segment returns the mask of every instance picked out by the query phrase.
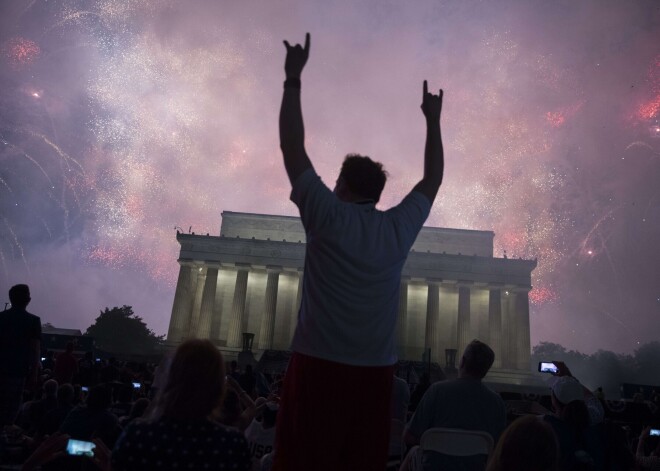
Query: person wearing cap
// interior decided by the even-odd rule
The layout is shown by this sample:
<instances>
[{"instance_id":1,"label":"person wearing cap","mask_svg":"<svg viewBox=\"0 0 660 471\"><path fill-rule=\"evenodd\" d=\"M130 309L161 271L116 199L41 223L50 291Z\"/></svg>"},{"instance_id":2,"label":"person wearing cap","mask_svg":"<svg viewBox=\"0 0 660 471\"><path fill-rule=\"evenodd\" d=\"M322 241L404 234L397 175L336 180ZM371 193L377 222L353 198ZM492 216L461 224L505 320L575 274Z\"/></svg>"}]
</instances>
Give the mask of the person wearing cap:
<instances>
[{"instance_id":1,"label":"person wearing cap","mask_svg":"<svg viewBox=\"0 0 660 471\"><path fill-rule=\"evenodd\" d=\"M603 430L599 425L604 421L604 411L602 405L592 392L573 377L568 367L563 362L555 361L558 371L548 381L551 391L551 398L554 414L544 415L544 420L550 424L554 431L559 444L561 469L603 469L605 454L605 440Z\"/></svg>"}]
</instances>

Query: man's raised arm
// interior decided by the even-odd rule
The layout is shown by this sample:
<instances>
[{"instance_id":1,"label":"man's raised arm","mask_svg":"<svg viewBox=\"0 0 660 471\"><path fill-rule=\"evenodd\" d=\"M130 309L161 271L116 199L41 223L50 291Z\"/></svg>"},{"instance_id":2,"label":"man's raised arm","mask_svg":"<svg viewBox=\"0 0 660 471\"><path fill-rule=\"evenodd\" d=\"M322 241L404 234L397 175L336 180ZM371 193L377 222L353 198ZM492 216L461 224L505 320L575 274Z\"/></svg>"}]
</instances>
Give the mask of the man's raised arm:
<instances>
[{"instance_id":1,"label":"man's raised arm","mask_svg":"<svg viewBox=\"0 0 660 471\"><path fill-rule=\"evenodd\" d=\"M292 185L303 172L312 166L304 147L304 127L301 106L301 73L309 56L310 36L307 32L304 49L298 44L291 46L285 39L284 43L287 53L285 64L286 81L284 83L284 90L279 119L280 145L283 155L285 167L290 181Z\"/></svg>"},{"instance_id":2,"label":"man's raised arm","mask_svg":"<svg viewBox=\"0 0 660 471\"><path fill-rule=\"evenodd\" d=\"M428 92L427 80L423 84L423 100L421 108L426 119L427 130L424 160L424 175L422 179L414 188L414 190L421 192L433 203L443 179L444 165L444 155L441 137L440 124L440 118L442 106L443 90L439 90L439 95L434 95Z\"/></svg>"}]
</instances>

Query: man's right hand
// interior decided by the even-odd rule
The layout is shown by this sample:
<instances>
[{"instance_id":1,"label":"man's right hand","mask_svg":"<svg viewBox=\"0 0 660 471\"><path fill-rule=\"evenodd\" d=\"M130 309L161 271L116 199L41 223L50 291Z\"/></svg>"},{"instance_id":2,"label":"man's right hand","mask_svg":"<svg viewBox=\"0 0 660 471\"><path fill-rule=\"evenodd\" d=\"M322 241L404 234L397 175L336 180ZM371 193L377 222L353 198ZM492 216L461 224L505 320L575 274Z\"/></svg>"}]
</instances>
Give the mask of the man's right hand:
<instances>
[{"instance_id":1,"label":"man's right hand","mask_svg":"<svg viewBox=\"0 0 660 471\"><path fill-rule=\"evenodd\" d=\"M441 88L438 95L434 95L428 92L427 80L424 80L423 85L423 100L421 106L424 115L428 121L439 121L442 107L443 90Z\"/></svg>"},{"instance_id":2,"label":"man's right hand","mask_svg":"<svg viewBox=\"0 0 660 471\"><path fill-rule=\"evenodd\" d=\"M300 78L303 69L309 57L310 41L310 35L308 32L306 36L304 49L299 43L292 47L286 40L283 41L287 51L285 63L285 72L287 78Z\"/></svg>"}]
</instances>

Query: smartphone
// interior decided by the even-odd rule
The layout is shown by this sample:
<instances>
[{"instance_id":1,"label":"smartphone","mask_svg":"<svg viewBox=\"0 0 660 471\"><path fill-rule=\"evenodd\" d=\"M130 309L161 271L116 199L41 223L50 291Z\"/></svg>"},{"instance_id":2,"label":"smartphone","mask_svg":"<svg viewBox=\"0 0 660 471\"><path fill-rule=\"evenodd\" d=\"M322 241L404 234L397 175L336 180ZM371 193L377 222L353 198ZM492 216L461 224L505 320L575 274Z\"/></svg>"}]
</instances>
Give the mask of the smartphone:
<instances>
[{"instance_id":1,"label":"smartphone","mask_svg":"<svg viewBox=\"0 0 660 471\"><path fill-rule=\"evenodd\" d=\"M134 389L140 389L141 387L141 383L137 382L133 382L132 384Z\"/></svg>"},{"instance_id":2,"label":"smartphone","mask_svg":"<svg viewBox=\"0 0 660 471\"><path fill-rule=\"evenodd\" d=\"M69 455L74 456L84 456L93 457L94 453L93 451L96 446L93 442L77 440L73 439L69 439L67 445L66 450Z\"/></svg>"},{"instance_id":3,"label":"smartphone","mask_svg":"<svg viewBox=\"0 0 660 471\"><path fill-rule=\"evenodd\" d=\"M649 433L650 436L660 436L660 429L651 429Z\"/></svg>"},{"instance_id":4,"label":"smartphone","mask_svg":"<svg viewBox=\"0 0 660 471\"><path fill-rule=\"evenodd\" d=\"M538 369L539 372L544 373L553 373L553 374L558 372L558 369L556 365L552 362L539 362Z\"/></svg>"},{"instance_id":5,"label":"smartphone","mask_svg":"<svg viewBox=\"0 0 660 471\"><path fill-rule=\"evenodd\" d=\"M85 386L82 386L81 388L82 392L87 392L89 391L89 387Z\"/></svg>"}]
</instances>

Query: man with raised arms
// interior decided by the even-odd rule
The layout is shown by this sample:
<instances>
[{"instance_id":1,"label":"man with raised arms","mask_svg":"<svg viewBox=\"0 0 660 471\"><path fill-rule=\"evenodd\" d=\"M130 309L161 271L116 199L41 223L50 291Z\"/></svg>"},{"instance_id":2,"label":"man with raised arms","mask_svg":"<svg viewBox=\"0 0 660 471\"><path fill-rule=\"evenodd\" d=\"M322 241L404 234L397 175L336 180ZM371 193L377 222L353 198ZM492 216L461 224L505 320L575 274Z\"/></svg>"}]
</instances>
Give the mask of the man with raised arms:
<instances>
[{"instance_id":1,"label":"man with raised arms","mask_svg":"<svg viewBox=\"0 0 660 471\"><path fill-rule=\"evenodd\" d=\"M394 366L397 361L395 334L401 273L408 254L427 216L442 181L444 164L440 128L440 119L443 91L436 95L429 93L424 80L422 110L426 123L426 141L423 178L398 205L386 211L376 210L387 176L382 165L365 156L350 153L344 161L332 192L315 172L304 146L304 128L301 107L301 74L309 56L311 37L307 34L304 46L286 43L285 80L279 122L280 142L285 168L292 186L291 199L298 207L307 238L301 305L291 348L293 352L285 378L277 427L273 469L282 471L356 469L382 471L386 465L390 423L389 410Z\"/></svg>"}]
</instances>

